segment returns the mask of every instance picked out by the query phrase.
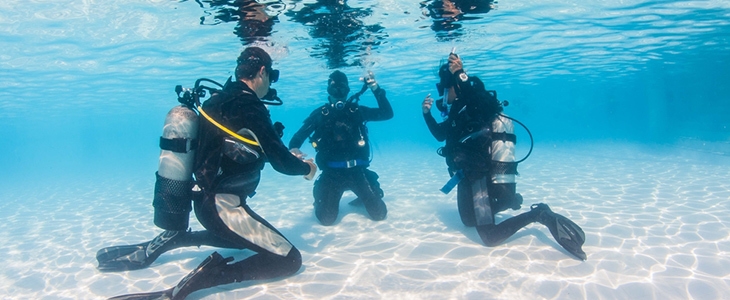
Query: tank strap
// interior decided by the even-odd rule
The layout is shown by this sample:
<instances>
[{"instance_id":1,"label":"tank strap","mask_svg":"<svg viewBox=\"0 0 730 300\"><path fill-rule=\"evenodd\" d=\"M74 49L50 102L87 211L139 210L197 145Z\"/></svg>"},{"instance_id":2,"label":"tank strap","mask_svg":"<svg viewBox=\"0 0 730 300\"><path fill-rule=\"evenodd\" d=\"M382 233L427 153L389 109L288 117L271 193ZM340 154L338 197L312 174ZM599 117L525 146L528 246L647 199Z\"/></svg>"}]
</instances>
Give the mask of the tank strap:
<instances>
[{"instance_id":1,"label":"tank strap","mask_svg":"<svg viewBox=\"0 0 730 300\"><path fill-rule=\"evenodd\" d=\"M198 139L178 138L174 138L170 139L162 137L160 137L159 145L161 149L178 153L187 153L197 148L198 143Z\"/></svg>"},{"instance_id":2,"label":"tank strap","mask_svg":"<svg viewBox=\"0 0 730 300\"><path fill-rule=\"evenodd\" d=\"M491 135L493 140L496 140L509 141L516 144L516 136L515 134L511 134L504 132L493 132Z\"/></svg>"}]
</instances>

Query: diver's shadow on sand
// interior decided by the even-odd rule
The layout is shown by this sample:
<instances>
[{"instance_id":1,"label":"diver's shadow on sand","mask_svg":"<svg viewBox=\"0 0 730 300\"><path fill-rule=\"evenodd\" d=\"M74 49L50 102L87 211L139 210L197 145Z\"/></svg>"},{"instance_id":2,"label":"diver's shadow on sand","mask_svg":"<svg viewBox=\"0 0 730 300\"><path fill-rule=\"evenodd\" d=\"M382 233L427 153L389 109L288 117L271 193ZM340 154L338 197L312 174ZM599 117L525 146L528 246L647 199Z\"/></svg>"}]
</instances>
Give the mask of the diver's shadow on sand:
<instances>
[{"instance_id":1,"label":"diver's shadow on sand","mask_svg":"<svg viewBox=\"0 0 730 300\"><path fill-rule=\"evenodd\" d=\"M484 245L484 243L479 236L475 227L467 227L462 223L457 208L443 205L437 209L437 218L447 226L447 228L460 232L470 240L477 244ZM546 245L550 245L557 250L572 258L574 257L561 246L550 236L545 233L548 229L544 226L538 223L534 223L533 227L528 226L519 230L513 235L508 238L501 244L496 247L510 247L509 243L527 236L533 236ZM495 220L497 224L522 212L520 211L508 211L513 213L506 214L502 213L496 215Z\"/></svg>"},{"instance_id":2,"label":"diver's shadow on sand","mask_svg":"<svg viewBox=\"0 0 730 300\"><path fill-rule=\"evenodd\" d=\"M366 218L371 219L363 204L360 202L349 204L354 201L357 197L343 197L340 202L338 217L333 224L326 226L322 225L316 217L313 210L305 210L295 222L295 225L289 228L280 228L280 230L289 241L296 247L304 252L313 253L320 253L336 239L336 234L328 228L338 226L347 215L354 214L358 214ZM316 241L306 237L314 234Z\"/></svg>"}]
</instances>

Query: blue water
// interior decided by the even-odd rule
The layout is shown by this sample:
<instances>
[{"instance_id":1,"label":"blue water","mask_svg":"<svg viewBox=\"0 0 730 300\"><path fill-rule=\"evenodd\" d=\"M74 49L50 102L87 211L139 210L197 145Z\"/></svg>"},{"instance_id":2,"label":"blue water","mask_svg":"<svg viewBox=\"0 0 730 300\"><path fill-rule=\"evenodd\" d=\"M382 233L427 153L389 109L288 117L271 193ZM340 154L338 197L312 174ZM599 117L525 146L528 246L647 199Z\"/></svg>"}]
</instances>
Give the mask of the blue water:
<instances>
[{"instance_id":1,"label":"blue water","mask_svg":"<svg viewBox=\"0 0 730 300\"><path fill-rule=\"evenodd\" d=\"M83 193L87 179L125 176L152 181L159 153L158 142L166 112L176 104L175 85L191 86L197 78L206 77L222 82L232 75L238 53L247 45L258 45L269 51L282 75L275 87L286 104L271 109L272 119L284 122L286 143L304 118L325 100L325 79L334 68L349 75L352 90L360 87L357 78L370 69L394 105L394 120L369 123L376 161L392 153L411 151L415 148L431 151L439 147L422 122L420 104L426 94L435 95L436 68L453 48L463 58L467 73L478 76L510 104L504 111L527 125L536 139L536 152L559 145L587 146L604 143L627 143L639 153L658 149L680 149L711 160L727 160L730 149L730 1L558 1L473 1L473 7L456 0L459 11L448 10L454 3L438 1L238 1L240 8L226 1L27 1L5 0L0 5L0 185L5 192L5 205L23 203L22 191L37 190L39 195L54 194L43 187L61 182ZM519 131L518 153L525 154L529 146L525 131ZM376 105L369 92L362 99L362 105Z\"/></svg>"},{"instance_id":2,"label":"blue water","mask_svg":"<svg viewBox=\"0 0 730 300\"><path fill-rule=\"evenodd\" d=\"M324 101L324 82L333 68L347 72L354 90L359 76L371 69L395 106L395 119L370 125L376 144L413 143L430 147L437 146L425 129L419 113L420 102L427 93L435 94L436 68L454 46L464 60L468 73L479 76L511 104L505 111L530 126L537 143L574 142L605 140L671 144L688 140L714 141L725 155L730 137L730 67L730 4L726 1L623 1L619 3L596 1L482 1L473 9L464 8L464 13L443 12L441 1L349 1L342 5L335 1L263 1L269 5L247 4L240 9L224 1L65 1L43 2L4 1L0 6L0 80L0 137L0 164L7 179L31 180L35 177L154 169L159 135L166 111L176 104L174 85L191 86L196 78L207 77L223 82L232 72L236 56L245 45L257 44L270 51L283 75L275 86L286 104L272 109L272 116L287 126L286 142L310 110ZM372 97L365 96L362 104L375 105ZM523 152L528 143L519 143Z\"/></svg>"}]
</instances>

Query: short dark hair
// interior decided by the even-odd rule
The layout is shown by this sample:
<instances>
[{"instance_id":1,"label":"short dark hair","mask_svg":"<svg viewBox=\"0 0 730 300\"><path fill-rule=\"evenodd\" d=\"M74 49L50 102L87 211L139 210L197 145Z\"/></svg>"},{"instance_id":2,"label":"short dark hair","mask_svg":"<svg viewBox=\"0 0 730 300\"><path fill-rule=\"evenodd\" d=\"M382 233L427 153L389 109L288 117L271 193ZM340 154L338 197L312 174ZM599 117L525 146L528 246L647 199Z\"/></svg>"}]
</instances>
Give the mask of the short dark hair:
<instances>
[{"instance_id":1,"label":"short dark hair","mask_svg":"<svg viewBox=\"0 0 730 300\"><path fill-rule=\"evenodd\" d=\"M253 78L263 65L267 70L271 70L272 66L272 60L268 53L259 47L248 47L242 51L237 60L237 66L235 72L236 80Z\"/></svg>"}]
</instances>

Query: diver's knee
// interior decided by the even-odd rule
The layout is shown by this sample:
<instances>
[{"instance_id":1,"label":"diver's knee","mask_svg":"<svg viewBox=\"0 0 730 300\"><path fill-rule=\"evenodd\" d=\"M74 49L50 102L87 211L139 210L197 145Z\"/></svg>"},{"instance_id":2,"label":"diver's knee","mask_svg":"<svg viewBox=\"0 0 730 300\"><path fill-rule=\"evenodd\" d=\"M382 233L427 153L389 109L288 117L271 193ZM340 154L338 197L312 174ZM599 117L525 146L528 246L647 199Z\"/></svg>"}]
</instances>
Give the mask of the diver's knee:
<instances>
[{"instance_id":1,"label":"diver's knee","mask_svg":"<svg viewBox=\"0 0 730 300\"><path fill-rule=\"evenodd\" d=\"M284 271L289 275L293 274L299 271L302 265L302 258L301 254L296 247L292 247L292 248L288 254L285 258L286 262L285 263Z\"/></svg>"},{"instance_id":2,"label":"diver's knee","mask_svg":"<svg viewBox=\"0 0 730 300\"><path fill-rule=\"evenodd\" d=\"M505 237L501 237L496 226L492 224L485 225L481 225L477 226L477 231L479 235L485 246L490 247L494 247L502 244L506 238Z\"/></svg>"},{"instance_id":3,"label":"diver's knee","mask_svg":"<svg viewBox=\"0 0 730 300\"><path fill-rule=\"evenodd\" d=\"M321 225L326 226L332 226L336 220L336 218L328 219L318 218L319 221Z\"/></svg>"},{"instance_id":4,"label":"diver's knee","mask_svg":"<svg viewBox=\"0 0 730 300\"><path fill-rule=\"evenodd\" d=\"M387 210L384 209L384 210L374 214L370 214L371 219L375 221L381 221L386 219L387 215Z\"/></svg>"},{"instance_id":5,"label":"diver's knee","mask_svg":"<svg viewBox=\"0 0 730 300\"><path fill-rule=\"evenodd\" d=\"M330 226L334 224L337 218L337 214L335 213L327 213L319 211L316 214L316 216L321 225L328 226Z\"/></svg>"},{"instance_id":6,"label":"diver's knee","mask_svg":"<svg viewBox=\"0 0 730 300\"><path fill-rule=\"evenodd\" d=\"M387 216L387 207L383 200L379 198L374 199L369 201L364 201L365 205L366 205L366 209L372 220L377 221L384 220Z\"/></svg>"},{"instance_id":7,"label":"diver's knee","mask_svg":"<svg viewBox=\"0 0 730 300\"><path fill-rule=\"evenodd\" d=\"M495 247L501 245L501 241L498 241L492 240L488 238L482 238L482 240L485 246L490 247Z\"/></svg>"}]
</instances>

